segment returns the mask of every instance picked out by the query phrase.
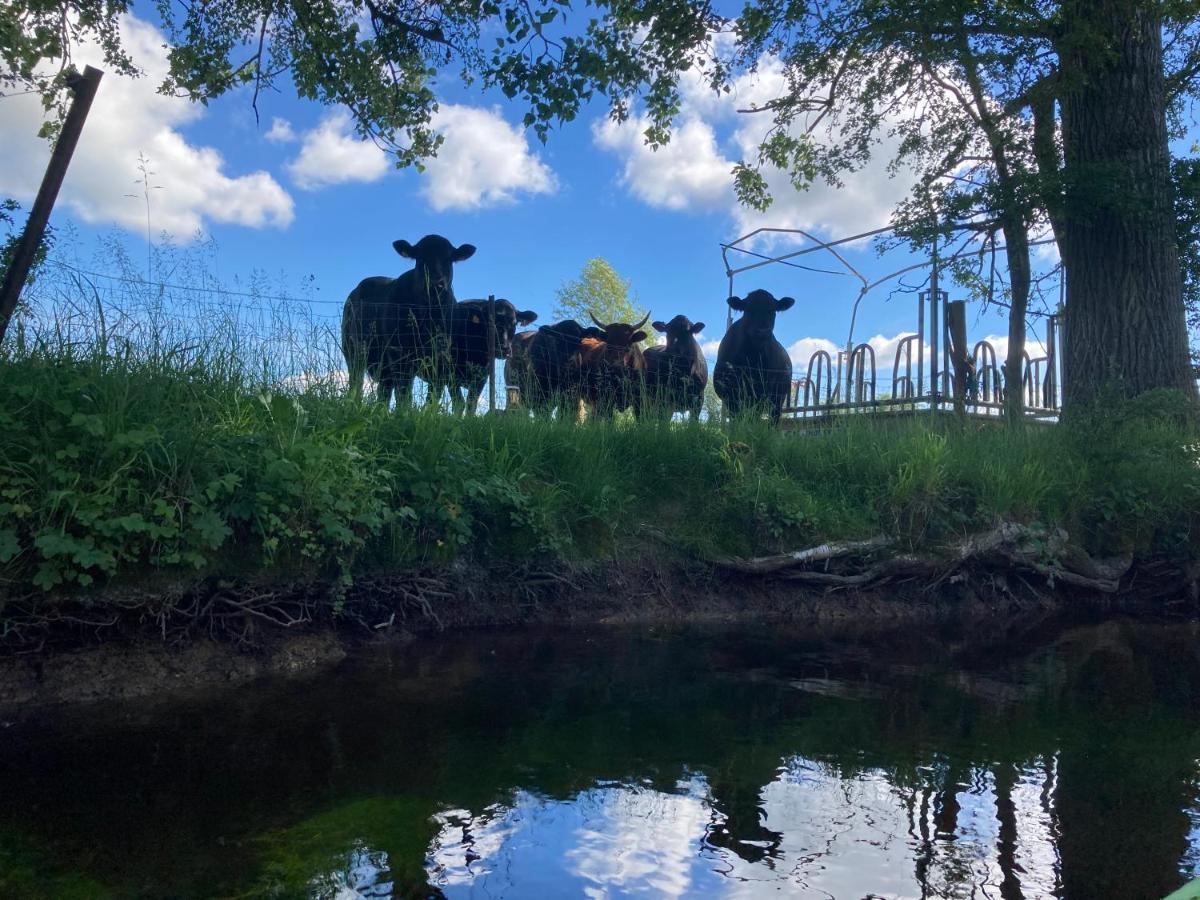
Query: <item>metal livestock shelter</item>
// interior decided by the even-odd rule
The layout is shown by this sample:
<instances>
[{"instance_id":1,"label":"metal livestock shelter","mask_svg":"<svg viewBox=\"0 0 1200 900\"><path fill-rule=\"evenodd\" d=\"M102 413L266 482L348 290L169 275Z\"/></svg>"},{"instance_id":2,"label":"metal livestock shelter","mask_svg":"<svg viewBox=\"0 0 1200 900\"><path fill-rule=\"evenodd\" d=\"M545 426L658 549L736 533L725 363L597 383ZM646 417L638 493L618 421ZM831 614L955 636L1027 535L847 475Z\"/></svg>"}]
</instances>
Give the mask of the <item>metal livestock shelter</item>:
<instances>
[{"instance_id":1,"label":"metal livestock shelter","mask_svg":"<svg viewBox=\"0 0 1200 900\"><path fill-rule=\"evenodd\" d=\"M852 306L846 342L835 357L823 348L813 352L801 377L793 379L783 418L795 424L851 413L954 409L957 401L968 415L995 417L1002 413L1005 390L1003 364L989 340L967 341L964 301L951 301L939 285L940 266L935 242L931 259L912 264L870 281L839 251L839 247L892 231L886 227L825 242L803 229L760 228L720 246L731 297L736 275L779 264L824 274L853 276L860 285ZM889 395L880 395L875 349L870 343L854 341L859 305L871 291L907 273L927 268L931 270L928 289L917 292L915 331L900 340L892 367ZM1044 354L1035 358L1023 352L1021 385L1024 416L1035 419L1056 420L1061 406L1061 309L1046 316ZM753 250L746 245L761 234L795 234L811 242L802 248L773 256ZM823 252L835 259L840 271L798 263L800 257ZM730 262L731 251L753 257L752 261L737 267ZM1049 244L1052 240L1036 240L1031 245ZM727 315L727 326L732 323L732 309Z\"/></svg>"}]
</instances>

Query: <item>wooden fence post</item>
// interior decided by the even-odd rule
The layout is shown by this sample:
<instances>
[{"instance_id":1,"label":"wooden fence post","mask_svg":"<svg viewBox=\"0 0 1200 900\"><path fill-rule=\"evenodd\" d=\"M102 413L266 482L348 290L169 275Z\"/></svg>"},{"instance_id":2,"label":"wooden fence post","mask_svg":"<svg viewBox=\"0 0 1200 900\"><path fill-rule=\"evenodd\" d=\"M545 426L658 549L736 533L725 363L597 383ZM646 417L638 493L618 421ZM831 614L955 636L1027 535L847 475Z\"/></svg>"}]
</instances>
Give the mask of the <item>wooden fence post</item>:
<instances>
[{"instance_id":1,"label":"wooden fence post","mask_svg":"<svg viewBox=\"0 0 1200 900\"><path fill-rule=\"evenodd\" d=\"M43 179L0 289L0 342L3 339L41 242L50 215L98 87L103 72L88 65L82 75L74 75L68 83L74 97L46 169Z\"/></svg>"},{"instance_id":2,"label":"wooden fence post","mask_svg":"<svg viewBox=\"0 0 1200 900\"><path fill-rule=\"evenodd\" d=\"M946 305L946 321L950 345L948 349L953 370L953 403L955 414L961 417L965 415L965 404L967 389L967 374L969 359L967 347L965 301L953 301Z\"/></svg>"},{"instance_id":3,"label":"wooden fence post","mask_svg":"<svg viewBox=\"0 0 1200 900\"><path fill-rule=\"evenodd\" d=\"M487 319L488 323L487 340L487 352L489 363L489 413L496 413L496 362L495 353L497 336L496 332L495 301L494 295L489 294L487 304Z\"/></svg>"}]
</instances>

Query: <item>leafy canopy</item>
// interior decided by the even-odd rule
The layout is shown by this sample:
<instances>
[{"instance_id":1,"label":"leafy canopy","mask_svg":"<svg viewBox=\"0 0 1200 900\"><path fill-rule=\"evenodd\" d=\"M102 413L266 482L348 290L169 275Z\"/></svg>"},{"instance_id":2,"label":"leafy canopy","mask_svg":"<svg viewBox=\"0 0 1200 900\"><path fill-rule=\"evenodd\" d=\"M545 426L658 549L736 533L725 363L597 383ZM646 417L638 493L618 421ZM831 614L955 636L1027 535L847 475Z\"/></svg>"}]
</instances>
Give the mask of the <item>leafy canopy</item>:
<instances>
[{"instance_id":1,"label":"leafy canopy","mask_svg":"<svg viewBox=\"0 0 1200 900\"><path fill-rule=\"evenodd\" d=\"M1044 214L1047 155L1036 165L1032 109L1052 82L1071 78L1061 57L1074 44L1092 42L1104 53L1102 37L1071 26L1077 0L823 0L750 0L734 18L718 15L707 0L504 0L290 0L267 4L254 0L181 5L157 0L158 15L168 39L170 70L160 89L203 102L248 85L256 108L261 93L291 85L301 97L349 108L360 132L396 149L400 164L416 163L435 152L440 141L429 125L437 104L438 80L457 69L462 80L500 89L525 107L524 123L545 140L554 125L573 120L587 101L604 99L617 120L627 118L636 103L647 118L647 140L664 143L681 108L680 79L697 76L715 91L729 91L737 75L778 65L776 95L745 110L765 120L759 154L738 164L735 181L742 200L761 209L771 202L764 169L778 166L798 190L820 177L839 184L878 151L882 138L895 138L891 164L918 174L919 190L898 212L901 227L919 234L930 225L929 209L935 205L946 219L985 232L995 227L998 209L1036 225ZM126 74L137 70L121 44L120 17L131 8L126 0L15 0L0 7L0 86L40 91L51 106L60 99L72 50L85 40L100 45L109 67ZM1176 99L1192 94L1200 67L1200 28L1195 27L1198 0L1140 0L1164 22L1170 87Z\"/></svg>"},{"instance_id":2,"label":"leafy canopy","mask_svg":"<svg viewBox=\"0 0 1200 900\"><path fill-rule=\"evenodd\" d=\"M440 141L429 125L437 106L436 79L457 67L464 82L480 81L526 103L524 122L544 140L553 125L572 120L592 97L605 97L618 116L627 116L633 96L642 95L665 139L665 127L679 107L677 74L699 63L694 51L721 22L705 5L683 0L657 0L649 4L611 3L575 6L568 0L447 0L438 4L416 0L286 0L277 4L251 0L179 4L157 0L157 11L167 37L170 68L160 90L205 103L238 87L250 87L255 111L262 92L292 86L301 97L349 108L360 133L396 150L399 164L413 164L434 153ZM49 109L62 103L72 55L84 41L100 45L108 68L129 75L138 70L121 43L121 16L132 8L127 0L15 0L0 7L0 90L29 90L41 93ZM721 67L709 66L716 81Z\"/></svg>"},{"instance_id":3,"label":"leafy canopy","mask_svg":"<svg viewBox=\"0 0 1200 900\"><path fill-rule=\"evenodd\" d=\"M552 315L554 320L572 318L585 325L591 324L590 314L602 323L620 322L633 323L640 321L647 313L630 294L631 282L622 278L606 260L597 257L590 260L584 265L579 278L566 281L555 292L555 305ZM646 326L647 345L655 343L656 332Z\"/></svg>"}]
</instances>

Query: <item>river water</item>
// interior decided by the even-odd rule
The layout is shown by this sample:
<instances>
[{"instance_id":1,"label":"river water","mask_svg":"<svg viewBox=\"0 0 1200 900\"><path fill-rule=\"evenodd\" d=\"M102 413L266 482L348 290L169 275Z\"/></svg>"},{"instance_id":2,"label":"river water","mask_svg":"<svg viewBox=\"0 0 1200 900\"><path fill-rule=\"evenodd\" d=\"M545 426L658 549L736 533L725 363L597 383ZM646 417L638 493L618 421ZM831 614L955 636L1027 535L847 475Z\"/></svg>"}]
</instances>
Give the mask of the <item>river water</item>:
<instances>
[{"instance_id":1,"label":"river water","mask_svg":"<svg viewBox=\"0 0 1200 900\"><path fill-rule=\"evenodd\" d=\"M0 897L83 897L703 897L1158 898L1200 873L1200 635L1195 624L1112 621L1041 627L1021 635L963 635L927 629L864 637L761 628L615 629L460 636L368 652L310 681L251 685L214 698L150 710L111 705L4 724L0 729Z\"/></svg>"}]
</instances>

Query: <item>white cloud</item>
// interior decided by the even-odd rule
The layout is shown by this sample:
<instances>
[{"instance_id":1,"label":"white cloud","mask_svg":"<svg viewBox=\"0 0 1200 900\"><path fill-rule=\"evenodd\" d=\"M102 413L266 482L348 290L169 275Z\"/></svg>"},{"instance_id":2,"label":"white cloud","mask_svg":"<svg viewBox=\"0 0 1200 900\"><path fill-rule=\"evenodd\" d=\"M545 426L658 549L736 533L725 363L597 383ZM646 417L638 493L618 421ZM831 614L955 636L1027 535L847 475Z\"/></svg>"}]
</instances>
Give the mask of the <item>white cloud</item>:
<instances>
[{"instance_id":1,"label":"white cloud","mask_svg":"<svg viewBox=\"0 0 1200 900\"><path fill-rule=\"evenodd\" d=\"M1033 247L1032 253L1034 262L1045 268L1052 268L1060 263L1061 259L1058 246L1056 240L1049 243L1039 244ZM1040 241L1053 238L1053 234L1049 231L1042 233L1030 233L1030 241Z\"/></svg>"},{"instance_id":2,"label":"white cloud","mask_svg":"<svg viewBox=\"0 0 1200 900\"><path fill-rule=\"evenodd\" d=\"M270 129L264 136L266 140L279 143L286 143L295 141L297 138L296 134L290 122L286 119L278 117L274 117Z\"/></svg>"},{"instance_id":3,"label":"white cloud","mask_svg":"<svg viewBox=\"0 0 1200 900\"><path fill-rule=\"evenodd\" d=\"M558 187L553 173L530 148L523 129L507 122L496 108L488 109L443 103L432 124L446 138L436 157L427 161L421 192L431 207L439 212L451 209L473 209L515 202L518 194L550 194Z\"/></svg>"},{"instance_id":4,"label":"white cloud","mask_svg":"<svg viewBox=\"0 0 1200 900\"><path fill-rule=\"evenodd\" d=\"M882 392L892 382L893 368L903 340L912 336L913 332L902 332L892 337L877 334L865 340L855 342L868 344L874 352L876 382ZM803 376L807 371L810 361L816 352L823 351L829 354L833 370L836 375L839 351L845 348L827 338L805 337L792 343L787 349L797 375ZM901 357L900 376L906 375L915 380L919 358L917 348L911 345ZM930 346L926 343L921 346L925 357L926 378L930 369ZM869 356L865 367L869 376L870 361Z\"/></svg>"},{"instance_id":5,"label":"white cloud","mask_svg":"<svg viewBox=\"0 0 1200 900\"><path fill-rule=\"evenodd\" d=\"M794 342L786 349L794 367L802 371L806 371L810 361L814 354L820 351L826 351L835 365L839 348L833 341L822 338L805 337Z\"/></svg>"},{"instance_id":6,"label":"white cloud","mask_svg":"<svg viewBox=\"0 0 1200 900\"><path fill-rule=\"evenodd\" d=\"M130 54L146 72L136 79L109 73L103 78L58 200L85 223L112 223L138 231L146 228L146 214L136 167L140 153L150 160L151 184L160 188L151 194L151 228L187 239L207 222L237 224L250 227L285 226L293 219L293 200L265 170L241 175L226 174L226 161L215 148L191 145L178 129L203 117L203 106L155 93L167 70L163 33L130 13L121 17L121 35ZM0 103L0 133L4 134L5 163L0 169L0 193L28 201L35 195L50 154L50 144L35 135L42 122L42 109L37 96L13 96ZM74 50L77 63L102 64L102 53L92 44Z\"/></svg>"},{"instance_id":7,"label":"white cloud","mask_svg":"<svg viewBox=\"0 0 1200 900\"><path fill-rule=\"evenodd\" d=\"M552 193L557 187L553 173L530 149L522 129L507 122L497 110L444 103L434 117L432 126L446 138L436 157L426 161L419 191L431 208L439 212L451 209L475 209L515 202L519 194ZM350 114L344 109L325 115L317 127L303 134L300 154L286 166L295 183L304 190L315 190L333 185L354 182L370 183L383 178L393 169L387 152L372 142L354 137Z\"/></svg>"},{"instance_id":8,"label":"white cloud","mask_svg":"<svg viewBox=\"0 0 1200 900\"><path fill-rule=\"evenodd\" d=\"M623 161L621 182L631 194L649 205L679 210L725 208L739 233L747 233L759 227L795 228L821 234L843 236L886 225L895 206L909 191L915 181L910 171L901 171L894 178L887 168L897 149L898 138L884 135L866 166L845 176L843 186L834 187L819 179L804 191L796 191L784 171L768 166L763 173L774 200L764 213L744 207L735 200L732 172L737 160L755 161L760 143L772 124L769 113L738 114L737 110L763 106L788 90L782 63L775 57L763 57L754 71L735 79L728 94L715 94L699 75L690 74L681 79L682 113L670 143L656 153L644 145L645 118L634 116L620 126L606 120L593 125L594 144L618 155ZM778 236L761 238L763 244L788 240ZM830 140L817 132L814 140Z\"/></svg>"},{"instance_id":9,"label":"white cloud","mask_svg":"<svg viewBox=\"0 0 1200 900\"><path fill-rule=\"evenodd\" d=\"M340 108L325 116L316 127L304 134L299 155L287 164L287 171L302 190L315 190L332 185L354 182L371 182L379 180L391 170L392 166L384 150L372 142L356 139L351 130L352 124L349 112Z\"/></svg>"},{"instance_id":10,"label":"white cloud","mask_svg":"<svg viewBox=\"0 0 1200 900\"><path fill-rule=\"evenodd\" d=\"M597 144L624 157L625 161L621 180L633 195L650 206L678 210L693 208L718 208L729 205L734 199L731 171L734 164L719 153L713 128L698 117L688 117L673 131L670 143L655 150L645 144L644 133L649 121L643 117L636 117L619 124L607 118L593 125L593 138Z\"/></svg>"},{"instance_id":11,"label":"white cloud","mask_svg":"<svg viewBox=\"0 0 1200 900\"><path fill-rule=\"evenodd\" d=\"M897 152L899 138L885 135L873 150L871 160L858 171L845 173L842 186L832 186L819 178L804 191L796 191L783 171L770 166L763 173L774 201L764 213L739 205L732 211L740 232L745 233L764 226L801 229L829 236L846 236L886 225L895 206L909 193L916 179L909 171L902 171L893 177L888 165ZM739 79L733 96L740 107L763 105L788 91L782 65L775 57L763 60L757 72ZM749 161L756 158L759 145L772 125L768 114L744 114L733 139L741 158ZM820 144L832 139L819 130L812 137Z\"/></svg>"}]
</instances>

